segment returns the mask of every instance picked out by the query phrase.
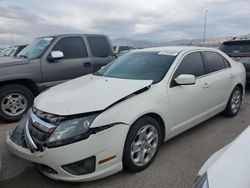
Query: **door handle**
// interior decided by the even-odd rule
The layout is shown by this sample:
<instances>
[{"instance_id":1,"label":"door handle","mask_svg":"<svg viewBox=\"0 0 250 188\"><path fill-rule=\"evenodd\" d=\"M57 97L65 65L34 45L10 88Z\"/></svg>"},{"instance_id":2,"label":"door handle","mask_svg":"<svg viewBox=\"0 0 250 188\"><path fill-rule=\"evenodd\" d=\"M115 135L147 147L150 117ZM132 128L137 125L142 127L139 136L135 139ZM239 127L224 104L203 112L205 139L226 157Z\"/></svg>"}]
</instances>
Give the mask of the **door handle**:
<instances>
[{"instance_id":1,"label":"door handle","mask_svg":"<svg viewBox=\"0 0 250 188\"><path fill-rule=\"evenodd\" d=\"M235 77L235 74L234 73L230 73L230 76L228 77L233 78Z\"/></svg>"},{"instance_id":2,"label":"door handle","mask_svg":"<svg viewBox=\"0 0 250 188\"><path fill-rule=\"evenodd\" d=\"M92 65L92 63L90 62L84 62L83 65L85 67L91 67Z\"/></svg>"},{"instance_id":3,"label":"door handle","mask_svg":"<svg viewBox=\"0 0 250 188\"><path fill-rule=\"evenodd\" d=\"M205 88L209 88L210 86L210 84L206 83L204 83L202 87Z\"/></svg>"}]
</instances>

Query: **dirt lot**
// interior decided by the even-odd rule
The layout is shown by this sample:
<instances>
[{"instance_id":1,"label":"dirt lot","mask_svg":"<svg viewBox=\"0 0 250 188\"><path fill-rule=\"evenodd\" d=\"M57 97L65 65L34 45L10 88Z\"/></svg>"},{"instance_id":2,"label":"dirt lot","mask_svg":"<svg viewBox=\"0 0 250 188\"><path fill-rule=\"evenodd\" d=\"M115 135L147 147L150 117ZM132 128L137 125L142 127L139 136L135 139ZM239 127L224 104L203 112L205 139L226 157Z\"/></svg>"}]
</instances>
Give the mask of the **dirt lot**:
<instances>
[{"instance_id":1,"label":"dirt lot","mask_svg":"<svg viewBox=\"0 0 250 188\"><path fill-rule=\"evenodd\" d=\"M2 168L2 173L0 177L0 188L13 188L17 187L19 188L54 187L52 188L61 187L59 188L68 187L74 188L85 187L85 188L92 187L158 187L181 188L191 187L198 171L202 165L209 157L213 153L230 142L242 132L250 123L250 87L248 87L242 106L240 113L234 118L227 118L219 115L182 134L162 145L158 154L153 164L147 169L142 172L136 174L132 174L124 172L119 173L110 177L98 181L83 183L68 183L51 180L38 172L32 167L32 163L21 159L14 156L7 151L4 143L6 131L11 130L16 126L13 124L5 124L0 121L0 152L2 156L3 167Z\"/></svg>"}]
</instances>

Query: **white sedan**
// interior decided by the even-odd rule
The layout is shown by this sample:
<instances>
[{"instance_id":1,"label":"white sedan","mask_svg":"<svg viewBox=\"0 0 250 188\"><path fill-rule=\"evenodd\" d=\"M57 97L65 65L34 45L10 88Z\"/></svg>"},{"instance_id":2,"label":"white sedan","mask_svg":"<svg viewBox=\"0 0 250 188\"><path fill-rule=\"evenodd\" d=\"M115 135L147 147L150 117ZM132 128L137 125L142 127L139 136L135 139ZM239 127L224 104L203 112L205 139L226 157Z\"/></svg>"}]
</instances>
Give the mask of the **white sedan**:
<instances>
[{"instance_id":1,"label":"white sedan","mask_svg":"<svg viewBox=\"0 0 250 188\"><path fill-rule=\"evenodd\" d=\"M248 149L250 141L250 126L245 131L238 136L233 142L221 149L211 156L202 167L198 173L198 177L194 186L194 188L250 188L250 153Z\"/></svg>"},{"instance_id":2,"label":"white sedan","mask_svg":"<svg viewBox=\"0 0 250 188\"><path fill-rule=\"evenodd\" d=\"M242 64L234 61L222 52L215 49L196 47L160 47L133 51L128 53L109 64L96 73L78 78L54 87L41 94L35 99L33 108L29 112L18 124L14 132L7 134L6 143L10 151L20 157L36 163L41 172L54 179L68 181L88 181L108 176L124 169L131 172L138 172L148 167L153 161L157 154L160 144L221 112L230 117L235 116L240 108L242 96L244 92L246 73Z\"/></svg>"}]
</instances>

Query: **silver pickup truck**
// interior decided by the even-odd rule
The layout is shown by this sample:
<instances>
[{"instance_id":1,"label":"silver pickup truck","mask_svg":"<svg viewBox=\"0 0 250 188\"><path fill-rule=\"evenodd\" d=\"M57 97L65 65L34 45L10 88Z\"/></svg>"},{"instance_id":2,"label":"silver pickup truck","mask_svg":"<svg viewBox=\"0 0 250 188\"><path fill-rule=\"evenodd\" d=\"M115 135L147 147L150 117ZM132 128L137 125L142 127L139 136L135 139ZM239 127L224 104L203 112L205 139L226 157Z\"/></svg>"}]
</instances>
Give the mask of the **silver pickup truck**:
<instances>
[{"instance_id":1,"label":"silver pickup truck","mask_svg":"<svg viewBox=\"0 0 250 188\"><path fill-rule=\"evenodd\" d=\"M34 97L43 90L47 88L71 79L91 73L95 72L108 63L115 59L112 46L108 37L104 35L80 34L68 34L62 35L50 36L38 38L21 51L16 58L10 57L4 57L0 58L0 119L9 122L15 121L21 118L24 113L32 106Z\"/></svg>"}]
</instances>

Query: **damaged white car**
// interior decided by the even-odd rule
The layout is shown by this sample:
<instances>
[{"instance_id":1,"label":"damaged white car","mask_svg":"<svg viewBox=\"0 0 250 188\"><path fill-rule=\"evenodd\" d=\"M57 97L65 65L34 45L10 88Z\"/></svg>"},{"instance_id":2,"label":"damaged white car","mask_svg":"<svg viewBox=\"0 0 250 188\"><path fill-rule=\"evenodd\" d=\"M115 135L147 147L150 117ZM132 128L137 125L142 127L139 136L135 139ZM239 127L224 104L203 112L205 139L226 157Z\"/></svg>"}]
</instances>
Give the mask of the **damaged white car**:
<instances>
[{"instance_id":1,"label":"damaged white car","mask_svg":"<svg viewBox=\"0 0 250 188\"><path fill-rule=\"evenodd\" d=\"M235 116L239 111L245 84L246 73L242 64L234 61L222 52L215 49L196 47L164 47L132 51L117 59L94 74L81 77L54 87L39 95L35 100L33 108L28 113L18 124L16 129L7 135L6 142L9 149L12 153L37 164L39 169L46 175L54 179L68 181L88 181L108 176L124 169L131 172L138 172L149 166L155 158L161 143L200 123L221 112L229 116Z\"/></svg>"},{"instance_id":2,"label":"damaged white car","mask_svg":"<svg viewBox=\"0 0 250 188\"><path fill-rule=\"evenodd\" d=\"M250 135L250 127L249 127L241 133L238 137L229 144L224 147L212 155L204 164L198 172L197 179L193 188L237 188L235 187L242 188L250 188L250 153L248 149L249 145Z\"/></svg>"}]
</instances>

